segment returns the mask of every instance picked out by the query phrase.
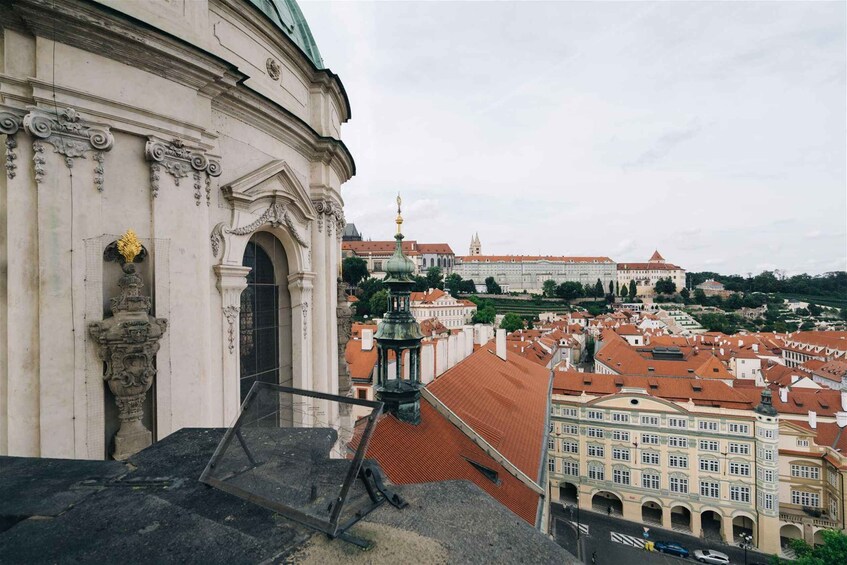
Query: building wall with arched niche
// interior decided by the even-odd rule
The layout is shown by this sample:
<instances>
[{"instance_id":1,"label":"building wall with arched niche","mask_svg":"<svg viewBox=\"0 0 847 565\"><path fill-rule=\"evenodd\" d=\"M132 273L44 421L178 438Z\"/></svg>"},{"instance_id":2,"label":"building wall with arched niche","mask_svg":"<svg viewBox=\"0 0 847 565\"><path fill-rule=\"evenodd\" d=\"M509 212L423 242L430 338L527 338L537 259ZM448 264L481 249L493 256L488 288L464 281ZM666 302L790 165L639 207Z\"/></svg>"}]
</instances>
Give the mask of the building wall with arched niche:
<instances>
[{"instance_id":1,"label":"building wall with arched niche","mask_svg":"<svg viewBox=\"0 0 847 565\"><path fill-rule=\"evenodd\" d=\"M355 173L353 158L340 139L340 126L350 118L349 104L340 79L294 41L294 28L281 28L249 0L173 0L166 3L66 0L23 0L0 6L0 143L0 230L0 454L99 459L109 456L116 413L104 381L104 365L87 326L110 316L109 299L118 294L119 266L103 260L104 248L132 228L149 254L138 268L155 317L168 319L155 361L156 375L145 404L145 418L155 441L183 427L219 427L231 424L239 408L241 297L250 268L243 266L245 248L252 237L279 243L284 266L289 326L279 350L293 386L338 394L336 284L344 219L340 187ZM309 32L299 19L297 33Z\"/></svg>"}]
</instances>

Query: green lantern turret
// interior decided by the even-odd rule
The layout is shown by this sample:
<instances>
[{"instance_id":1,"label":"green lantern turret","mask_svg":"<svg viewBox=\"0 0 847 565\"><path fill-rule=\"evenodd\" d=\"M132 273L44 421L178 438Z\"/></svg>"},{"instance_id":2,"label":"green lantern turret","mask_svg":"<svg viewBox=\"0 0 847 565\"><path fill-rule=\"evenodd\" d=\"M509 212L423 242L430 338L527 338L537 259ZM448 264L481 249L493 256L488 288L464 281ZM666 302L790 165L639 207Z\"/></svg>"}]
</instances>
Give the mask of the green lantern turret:
<instances>
[{"instance_id":1,"label":"green lantern turret","mask_svg":"<svg viewBox=\"0 0 847 565\"><path fill-rule=\"evenodd\" d=\"M403 253L402 246L403 235L401 231L403 220L401 214L401 197L397 196L397 227L395 251L385 266L386 277L383 281L389 292L388 309L374 337L377 344L377 374L376 397L386 405L386 411L395 415L398 419L415 424L420 422L419 400L420 396L420 351L422 336L419 325L415 320L410 310L410 297L411 289L414 284L413 275L416 265ZM392 353L395 361L393 371L389 371L389 359ZM408 363L408 379L404 378L404 363Z\"/></svg>"}]
</instances>

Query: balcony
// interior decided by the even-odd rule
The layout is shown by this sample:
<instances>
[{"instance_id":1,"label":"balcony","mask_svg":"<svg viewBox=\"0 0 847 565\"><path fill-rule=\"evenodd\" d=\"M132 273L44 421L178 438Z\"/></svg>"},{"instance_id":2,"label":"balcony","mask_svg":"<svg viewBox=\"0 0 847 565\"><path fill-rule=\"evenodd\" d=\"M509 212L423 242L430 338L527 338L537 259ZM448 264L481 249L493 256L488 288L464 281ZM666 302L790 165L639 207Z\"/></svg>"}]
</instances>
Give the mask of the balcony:
<instances>
[{"instance_id":1,"label":"balcony","mask_svg":"<svg viewBox=\"0 0 847 565\"><path fill-rule=\"evenodd\" d=\"M803 513L781 512L779 514L780 520L787 523L792 523L800 525L806 524L826 528L832 528L839 529L839 522L829 519L824 509L818 508L803 507Z\"/></svg>"}]
</instances>

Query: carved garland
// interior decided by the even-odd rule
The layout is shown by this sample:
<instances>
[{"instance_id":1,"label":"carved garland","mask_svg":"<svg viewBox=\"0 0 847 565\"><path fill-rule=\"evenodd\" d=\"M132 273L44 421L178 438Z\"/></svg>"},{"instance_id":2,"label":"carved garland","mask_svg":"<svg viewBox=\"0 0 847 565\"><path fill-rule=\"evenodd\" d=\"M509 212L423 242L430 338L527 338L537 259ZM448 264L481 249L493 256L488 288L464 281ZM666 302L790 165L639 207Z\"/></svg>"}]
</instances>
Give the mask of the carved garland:
<instances>
[{"instance_id":1,"label":"carved garland","mask_svg":"<svg viewBox=\"0 0 847 565\"><path fill-rule=\"evenodd\" d=\"M16 133L20 130L23 116L11 111L0 111L0 134L4 134L7 136L5 142L5 165L7 176L10 180L16 177L16 173L17 165L15 161L17 157L15 150L17 146L17 142L15 138Z\"/></svg>"},{"instance_id":2,"label":"carved garland","mask_svg":"<svg viewBox=\"0 0 847 565\"><path fill-rule=\"evenodd\" d=\"M157 198L160 187L160 171L162 167L173 177L175 186L179 186L181 179L187 177L189 173L193 173L195 205L200 206L202 199L202 192L201 173L206 173L206 204L210 207L211 199L211 177L221 176L221 167L219 161L210 159L198 148L186 147L183 141L177 139L170 142L150 137L145 148L145 157L151 164L151 189L153 198Z\"/></svg>"},{"instance_id":3,"label":"carved garland","mask_svg":"<svg viewBox=\"0 0 847 565\"><path fill-rule=\"evenodd\" d=\"M277 227L286 226L295 240L304 247L308 247L308 243L297 229L293 219L286 206L281 203L277 202L270 205L261 216L251 223L245 226L238 228L226 228L223 223L219 223L213 230L210 237L211 244L214 257L217 257L222 243L224 234L241 235L245 235L250 234L263 225L269 224L273 227Z\"/></svg>"},{"instance_id":4,"label":"carved garland","mask_svg":"<svg viewBox=\"0 0 847 565\"><path fill-rule=\"evenodd\" d=\"M22 126L36 139L33 143L35 172L36 183L41 183L44 177L46 160L42 141L52 145L56 153L63 155L66 166L71 169L75 158L84 158L85 151L97 151L94 158L96 162L94 179L95 185L99 191L103 191L103 152L111 149L114 143L114 138L106 125L84 122L76 110L69 107L54 113L31 107L29 113L23 117Z\"/></svg>"},{"instance_id":5,"label":"carved garland","mask_svg":"<svg viewBox=\"0 0 847 565\"><path fill-rule=\"evenodd\" d=\"M235 343L234 339L235 337L235 323L239 316L241 307L232 305L224 308L223 312L228 323L228 346L230 354L234 353Z\"/></svg>"}]
</instances>

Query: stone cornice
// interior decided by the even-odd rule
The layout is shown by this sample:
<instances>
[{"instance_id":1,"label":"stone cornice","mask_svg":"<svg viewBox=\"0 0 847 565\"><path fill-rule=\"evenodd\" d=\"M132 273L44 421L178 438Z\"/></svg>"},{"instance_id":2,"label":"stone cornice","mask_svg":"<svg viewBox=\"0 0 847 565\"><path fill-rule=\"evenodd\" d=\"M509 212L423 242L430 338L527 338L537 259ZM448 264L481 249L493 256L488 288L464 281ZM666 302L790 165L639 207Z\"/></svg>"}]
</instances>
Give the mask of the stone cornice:
<instances>
[{"instance_id":1,"label":"stone cornice","mask_svg":"<svg viewBox=\"0 0 847 565\"><path fill-rule=\"evenodd\" d=\"M194 89L202 95L212 99L213 107L226 113L251 120L264 131L290 144L308 158L331 165L343 183L355 174L355 165L351 154L342 141L322 136L305 121L270 99L242 83L247 77L233 65L213 54L127 15L89 0L62 0L59 4L54 0L15 0L0 6L0 25L48 38L92 52L149 72ZM317 69L312 65L306 72L317 83L329 82L331 88L344 89L333 73ZM284 42L280 33L274 33L276 44L291 43L289 48L297 50L297 56L292 60L311 65L306 56L287 37ZM255 25L272 26L254 13ZM221 4L235 5L235 0L220 0ZM75 104L81 111L88 111L83 104ZM347 102L339 108L348 108ZM213 139L212 132L205 132ZM165 134L160 128L157 133Z\"/></svg>"},{"instance_id":2,"label":"stone cornice","mask_svg":"<svg viewBox=\"0 0 847 565\"><path fill-rule=\"evenodd\" d=\"M286 55L286 59L311 80L312 86L320 86L325 88L334 99L339 110L341 123L348 121L351 116L349 100L343 84L337 75L328 69L318 69L314 64L292 40L286 36L260 12L250 6L245 7L243 0L209 0L210 9L225 12L229 19L239 21L250 26L256 33L261 35L269 44L277 48Z\"/></svg>"},{"instance_id":3,"label":"stone cornice","mask_svg":"<svg viewBox=\"0 0 847 565\"><path fill-rule=\"evenodd\" d=\"M281 106L254 92L245 88L238 88L226 92L213 100L213 108L237 118L244 120L292 146L310 159L329 164L344 183L355 175L355 163L347 147L342 141L329 137L321 136L306 123Z\"/></svg>"}]
</instances>

